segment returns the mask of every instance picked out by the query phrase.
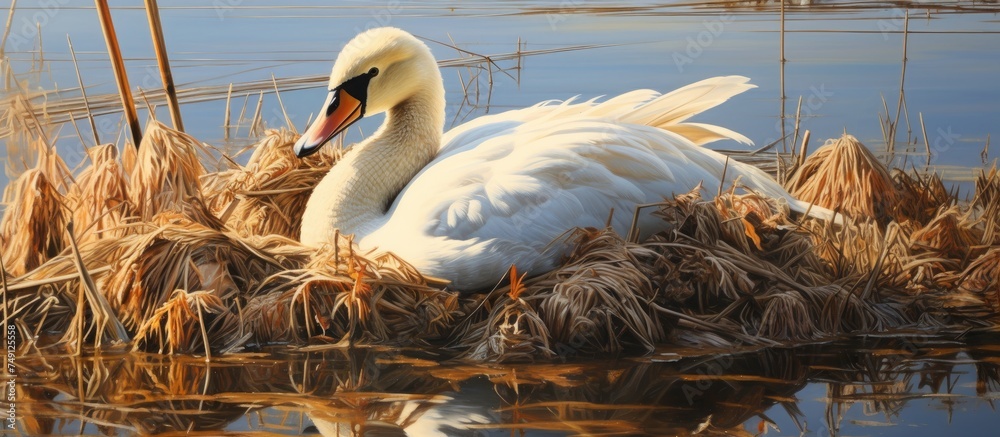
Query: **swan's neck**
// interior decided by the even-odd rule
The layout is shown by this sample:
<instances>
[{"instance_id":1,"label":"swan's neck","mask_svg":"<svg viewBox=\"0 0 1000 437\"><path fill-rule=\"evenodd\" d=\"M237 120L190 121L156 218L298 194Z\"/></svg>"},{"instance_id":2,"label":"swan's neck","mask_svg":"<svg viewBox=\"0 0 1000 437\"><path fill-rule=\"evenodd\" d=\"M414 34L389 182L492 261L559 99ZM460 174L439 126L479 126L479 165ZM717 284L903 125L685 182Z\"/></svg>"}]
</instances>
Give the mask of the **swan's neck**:
<instances>
[{"instance_id":1,"label":"swan's neck","mask_svg":"<svg viewBox=\"0 0 1000 437\"><path fill-rule=\"evenodd\" d=\"M335 228L346 234L354 234L358 241L380 227L390 206L400 192L419 171L434 158L439 147L442 134L444 114L443 90L429 89L427 93L418 94L390 109L383 124L373 136L349 150L321 181L310 198L302 222L301 241L307 245L318 246L331 240ZM428 95L437 90L442 96Z\"/></svg>"}]
</instances>

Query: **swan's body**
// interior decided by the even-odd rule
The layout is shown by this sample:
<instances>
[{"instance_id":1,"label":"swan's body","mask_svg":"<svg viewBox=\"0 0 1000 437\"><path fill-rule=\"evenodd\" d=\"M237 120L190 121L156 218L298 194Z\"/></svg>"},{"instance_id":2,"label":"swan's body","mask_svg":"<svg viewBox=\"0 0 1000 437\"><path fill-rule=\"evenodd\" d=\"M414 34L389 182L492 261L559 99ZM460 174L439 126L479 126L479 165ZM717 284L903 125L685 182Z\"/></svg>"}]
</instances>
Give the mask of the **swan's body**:
<instances>
[{"instance_id":1,"label":"swan's body","mask_svg":"<svg viewBox=\"0 0 1000 437\"><path fill-rule=\"evenodd\" d=\"M366 112L387 112L386 121L373 136L353 147L316 187L302 220L301 241L315 247L332 240L335 229L354 234L360 248L394 252L426 275L449 279L458 290L475 290L495 285L513 263L521 270L536 274L555 268L569 246L559 238L575 227L603 227L608 220L619 234L628 232L636 205L656 202L694 189L700 182L714 191L722 181L726 157L699 145L725 137L747 142L746 137L716 126L682 122L752 87L744 77L718 77L699 82L662 96L652 91L633 91L603 102L549 103L479 118L443 134L444 90L435 61L426 46L402 30L386 28L364 32L347 45L335 64L325 112L295 146L299 156L310 153ZM787 199L794 210L807 208L756 167L731 161L724 173L728 182L736 179L768 196ZM663 229L663 221L646 213L638 221L642 237ZM828 213L815 207L812 212Z\"/></svg>"}]
</instances>

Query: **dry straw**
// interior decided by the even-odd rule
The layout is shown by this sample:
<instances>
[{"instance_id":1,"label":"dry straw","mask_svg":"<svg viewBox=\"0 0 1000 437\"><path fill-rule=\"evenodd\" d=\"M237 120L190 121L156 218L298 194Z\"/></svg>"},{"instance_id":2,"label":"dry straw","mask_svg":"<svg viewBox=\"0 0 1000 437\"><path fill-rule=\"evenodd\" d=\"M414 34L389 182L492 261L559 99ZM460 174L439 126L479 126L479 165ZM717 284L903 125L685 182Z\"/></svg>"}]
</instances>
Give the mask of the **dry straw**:
<instances>
[{"instance_id":1,"label":"dry straw","mask_svg":"<svg viewBox=\"0 0 1000 437\"><path fill-rule=\"evenodd\" d=\"M130 170L128 190L129 199L136 209L136 217L144 222L151 221L156 214L171 211L190 214L195 221L204 222L212 215L202 209L201 178L207 173L197 153L206 151L207 147L188 135L168 128L155 120L151 120L147 125L145 133L133 164L126 165Z\"/></svg>"},{"instance_id":2,"label":"dry straw","mask_svg":"<svg viewBox=\"0 0 1000 437\"><path fill-rule=\"evenodd\" d=\"M291 147L298 135L286 130L268 130L257 144L246 167L212 175L203 189L203 193L215 214L226 219L227 226L243 236L260 235L279 235L298 240L300 219L313 188L336 161L339 154L339 147L326 147L316 154L304 159L296 157Z\"/></svg>"},{"instance_id":3,"label":"dry straw","mask_svg":"<svg viewBox=\"0 0 1000 437\"><path fill-rule=\"evenodd\" d=\"M806 160L803 165L796 170L786 184L791 194L800 200L840 211L855 219L870 218L884 224L890 220L899 204L900 196L890 175L886 169L875 157L872 152L853 136L845 134L838 139L829 140Z\"/></svg>"},{"instance_id":4,"label":"dry straw","mask_svg":"<svg viewBox=\"0 0 1000 437\"><path fill-rule=\"evenodd\" d=\"M82 227L78 236L80 244L103 238L121 238L129 231L124 225L128 218L133 216L133 207L127 195L128 180L120 162L117 148L111 143L90 148L87 153L92 164L80 173L75 184L70 189L66 201L73 213L73 222Z\"/></svg>"},{"instance_id":5,"label":"dry straw","mask_svg":"<svg viewBox=\"0 0 1000 437\"><path fill-rule=\"evenodd\" d=\"M7 207L0 223L0 239L4 264L10 276L20 276L40 266L49 259L59 254L68 244L64 230L69 219L64 196L69 170L53 149L39 140L32 144L36 165L19 175L4 191L3 201Z\"/></svg>"}]
</instances>

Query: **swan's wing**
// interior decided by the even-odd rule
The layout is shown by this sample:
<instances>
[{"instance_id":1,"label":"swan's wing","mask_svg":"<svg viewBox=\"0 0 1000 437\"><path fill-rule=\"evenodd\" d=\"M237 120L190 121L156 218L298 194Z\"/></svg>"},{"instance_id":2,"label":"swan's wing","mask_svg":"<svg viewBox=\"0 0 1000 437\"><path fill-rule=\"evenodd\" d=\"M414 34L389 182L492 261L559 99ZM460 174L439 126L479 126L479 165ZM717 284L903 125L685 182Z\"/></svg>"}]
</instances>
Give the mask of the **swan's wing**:
<instances>
[{"instance_id":1,"label":"swan's wing","mask_svg":"<svg viewBox=\"0 0 1000 437\"><path fill-rule=\"evenodd\" d=\"M490 137L501 131L528 122L535 124L557 123L575 119L615 120L619 123L651 126L674 132L699 145L723 139L731 139L746 144L753 144L748 138L734 131L715 125L684 122L691 117L719 105L732 97L755 87L749 83L749 78L741 76L721 76L707 79L685 86L666 94L646 89L631 91L601 102L596 98L582 102L575 102L575 97L565 101L552 100L540 103L528 108L480 117L450 130L443 139L439 157L476 147L478 139Z\"/></svg>"},{"instance_id":2,"label":"swan's wing","mask_svg":"<svg viewBox=\"0 0 1000 437\"><path fill-rule=\"evenodd\" d=\"M539 272L553 268L566 246L559 239L575 227L603 227L608 221L622 235L630 228L636 204L655 202L689 191L703 181L718 181L722 165L704 166L687 156L684 149L696 149L704 153L712 153L671 132L645 126L623 125L607 120L567 119L557 123L511 123L501 130L496 125L482 128L491 135L475 137L471 131L464 139L473 142L436 159L412 180L387 215L389 220L362 242L367 247L390 247L428 275L475 279L499 279L512 262L522 271ZM662 221L644 213L639 225L647 234L660 229ZM462 288L477 288L488 284L473 282L456 284Z\"/></svg>"},{"instance_id":3,"label":"swan's wing","mask_svg":"<svg viewBox=\"0 0 1000 437\"><path fill-rule=\"evenodd\" d=\"M552 268L559 257L550 254L565 247L553 243L574 227L603 227L608 221L622 235L630 229L636 204L656 202L689 191L701 183L715 190L722 176L725 157L696 145L722 138L750 141L732 131L715 126L682 122L692 115L716 105L747 88L746 78L730 77L699 82L664 96L649 90L632 91L603 102L551 102L524 109L478 118L447 133L437 157L412 179L391 208L384 223L361 243L367 247L390 247L428 275L470 279L459 288L475 288L488 285L477 280L497 280L512 262L522 271L542 271ZM639 227L647 234L658 230L663 222L647 213L640 216ZM729 163L727 180L746 173L739 164Z\"/></svg>"}]
</instances>

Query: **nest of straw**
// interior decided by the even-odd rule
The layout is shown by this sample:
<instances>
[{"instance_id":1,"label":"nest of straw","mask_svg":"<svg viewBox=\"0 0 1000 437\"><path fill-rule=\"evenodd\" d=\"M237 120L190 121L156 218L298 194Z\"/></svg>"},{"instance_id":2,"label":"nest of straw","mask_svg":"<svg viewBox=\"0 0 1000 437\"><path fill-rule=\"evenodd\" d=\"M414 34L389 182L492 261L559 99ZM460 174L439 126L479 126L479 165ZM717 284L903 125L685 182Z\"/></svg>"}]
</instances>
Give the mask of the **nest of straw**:
<instances>
[{"instance_id":1,"label":"nest of straw","mask_svg":"<svg viewBox=\"0 0 1000 437\"><path fill-rule=\"evenodd\" d=\"M111 268L111 273L101 284L106 295L125 326L131 330L137 329L166 303L176 290L195 291L208 290L224 301L231 302L244 290L257 286L261 280L269 275L294 267L305 259L305 254L297 258L271 256L265 249L241 240L230 233L219 231L190 221L176 213L164 213L157 216L158 226L99 246L89 253L91 257L106 260Z\"/></svg>"},{"instance_id":2,"label":"nest of straw","mask_svg":"<svg viewBox=\"0 0 1000 437\"><path fill-rule=\"evenodd\" d=\"M652 281L655 252L636 244L627 242L612 230L585 229L566 236L575 241L576 248L560 268L524 283L516 273L516 268L512 268L510 286L493 293L497 298L486 297L484 318L466 328L458 343L467 357L477 360L506 361L522 361L542 357L577 355L589 356L603 353L618 354L628 350L652 351L655 345L665 340L667 328L661 324L654 307L649 305L655 293Z\"/></svg>"},{"instance_id":3,"label":"nest of straw","mask_svg":"<svg viewBox=\"0 0 1000 437\"><path fill-rule=\"evenodd\" d=\"M5 266L15 275L7 301L25 334L71 332L63 341L100 341L97 319L112 320L134 337L132 347L161 352L209 354L274 343L335 344L451 345L463 357L477 360L512 361L653 351L659 344L726 345L811 340L844 333L878 331L913 323L935 298L967 316L996 302L996 251L969 247L994 244L1000 234L1000 179L994 170L977 180L977 196L969 210L957 206L938 179L888 173L853 136L831 141L797 171L790 184L804 199L863 219L838 227L813 219L792 223L785 205L752 193L723 192L712 201L700 200L699 189L663 202L656 213L668 226L642 243L629 241L610 230L584 229L566 234L575 247L559 268L536 278L521 278L512 266L509 286L484 295L464 296L438 288L398 257L360 252L349 237L340 236L320 251L296 244L297 226L311 190L339 156L335 151L300 160L291 152L292 133L269 130L246 165L210 175L201 164L205 145L152 121L139 151L103 146L90 150L91 164L73 181L50 149L5 192L9 206L0 226ZM68 233L61 231L70 220L77 222L79 249L68 254ZM100 305L80 306L96 294L108 302L106 312ZM938 292L955 285L965 294ZM889 208L907 199L907 210Z\"/></svg>"},{"instance_id":4,"label":"nest of straw","mask_svg":"<svg viewBox=\"0 0 1000 437\"><path fill-rule=\"evenodd\" d=\"M227 226L242 236L256 236L280 235L297 240L299 235L299 221L314 187L335 163L339 156L339 148L325 147L320 152L303 159L296 157L291 147L298 136L287 130L272 130L267 131L255 147L247 165L239 169L214 175L211 179L212 184L203 188L203 193L215 214L224 218Z\"/></svg>"},{"instance_id":5,"label":"nest of straw","mask_svg":"<svg viewBox=\"0 0 1000 437\"><path fill-rule=\"evenodd\" d=\"M875 305L836 282L837 278L825 260L816 255L808 237L776 224L787 222L784 210L773 203L763 202L754 194L738 196L731 193L710 204L691 196L664 204L663 216L682 218L671 232L656 236L644 245L658 250L678 266L690 265L694 260L705 259L700 270L679 270L666 275L675 288L685 283L694 291L689 297L674 304L677 313L684 312L702 323L691 324L691 319L678 320L691 328L712 329L724 335L739 327L737 332L751 334L758 340L799 340L823 337L834 333L883 329L905 319L897 307ZM718 239L699 239L699 235L715 235L715 229L723 229ZM734 208L730 205L752 202L755 208ZM717 210L715 215L705 212L709 206ZM720 324L714 327L703 324L708 321ZM685 332L684 337L690 339L697 336ZM710 272L692 276L691 271ZM735 334L733 340L748 341ZM850 317L840 317L845 313L852 313ZM761 216L771 217L762 221Z\"/></svg>"},{"instance_id":6,"label":"nest of straw","mask_svg":"<svg viewBox=\"0 0 1000 437\"><path fill-rule=\"evenodd\" d=\"M393 255L382 255L371 258L360 254L348 238L339 235L337 244L325 248L300 268L282 271L268 277L248 294L245 315L252 342L259 344L282 342L302 343L317 340L405 345L422 344L445 337L458 314L457 294L430 287L415 269Z\"/></svg>"},{"instance_id":7,"label":"nest of straw","mask_svg":"<svg viewBox=\"0 0 1000 437\"><path fill-rule=\"evenodd\" d=\"M712 202L701 201L697 190L663 203L658 214L669 224L668 229L641 243L628 243L612 231L578 230L576 250L561 268L527 281L513 280L510 286L486 297L472 317L478 320L465 329L457 343L466 357L478 360L513 361L552 356L590 356L652 350L656 345L671 342L697 345L768 344L775 341L809 340L845 332L872 332L908 323L909 317L900 303L890 300L880 303L871 290L854 290L838 283L832 267L813 250L811 235L787 229L787 211L776 203L752 194L727 193Z\"/></svg>"}]
</instances>

